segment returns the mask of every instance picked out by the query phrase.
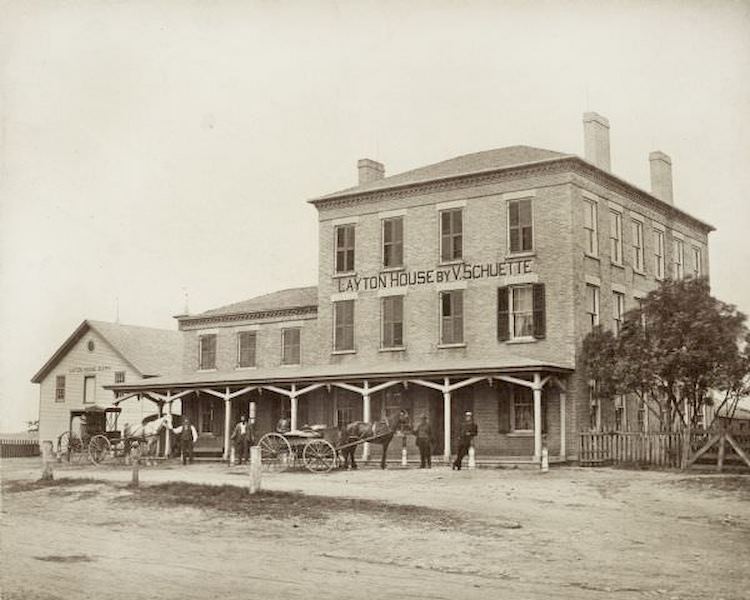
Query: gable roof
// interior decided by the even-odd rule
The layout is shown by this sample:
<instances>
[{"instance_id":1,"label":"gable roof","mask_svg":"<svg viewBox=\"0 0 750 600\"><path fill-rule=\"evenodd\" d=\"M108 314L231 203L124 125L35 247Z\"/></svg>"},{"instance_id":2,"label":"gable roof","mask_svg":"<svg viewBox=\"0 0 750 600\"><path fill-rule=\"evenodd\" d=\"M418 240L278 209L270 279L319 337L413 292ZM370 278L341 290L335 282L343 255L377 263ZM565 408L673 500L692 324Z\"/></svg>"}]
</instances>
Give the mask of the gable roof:
<instances>
[{"instance_id":1,"label":"gable roof","mask_svg":"<svg viewBox=\"0 0 750 600\"><path fill-rule=\"evenodd\" d=\"M180 369L182 357L183 334L178 331L89 320L84 320L33 377L31 383L40 383L46 376L69 351L88 331L92 330L99 334L119 355L144 377L163 375Z\"/></svg>"},{"instance_id":2,"label":"gable roof","mask_svg":"<svg viewBox=\"0 0 750 600\"><path fill-rule=\"evenodd\" d=\"M194 315L182 317L187 320L238 314L249 314L270 311L286 310L304 307L318 307L318 286L309 286L284 289L213 309Z\"/></svg>"},{"instance_id":3,"label":"gable roof","mask_svg":"<svg viewBox=\"0 0 750 600\"><path fill-rule=\"evenodd\" d=\"M467 154L405 172L369 182L317 198L313 202L329 199L344 195L355 194L421 183L444 178L556 159L571 156L563 153L524 145L518 145Z\"/></svg>"}]
</instances>

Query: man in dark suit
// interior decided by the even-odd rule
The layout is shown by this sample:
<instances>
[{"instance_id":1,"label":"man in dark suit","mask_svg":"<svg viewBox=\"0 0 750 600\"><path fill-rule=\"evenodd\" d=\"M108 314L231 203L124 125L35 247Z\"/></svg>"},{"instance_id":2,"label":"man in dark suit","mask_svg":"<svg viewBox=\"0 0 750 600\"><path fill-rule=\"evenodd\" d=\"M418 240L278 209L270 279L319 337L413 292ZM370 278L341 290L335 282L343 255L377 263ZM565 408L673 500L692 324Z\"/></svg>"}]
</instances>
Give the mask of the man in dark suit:
<instances>
[{"instance_id":1,"label":"man in dark suit","mask_svg":"<svg viewBox=\"0 0 750 600\"><path fill-rule=\"evenodd\" d=\"M242 415L239 422L236 425L231 436L231 439L234 443L235 447L235 457L238 464L247 463L249 451L249 447L253 442L252 427L247 421L246 416Z\"/></svg>"},{"instance_id":2,"label":"man in dark suit","mask_svg":"<svg viewBox=\"0 0 750 600\"><path fill-rule=\"evenodd\" d=\"M428 421L427 416L423 414L419 423L415 431L416 438L416 442L420 452L420 468L431 468L432 440L432 427Z\"/></svg>"},{"instance_id":3,"label":"man in dark suit","mask_svg":"<svg viewBox=\"0 0 750 600\"><path fill-rule=\"evenodd\" d=\"M452 467L455 470L461 470L463 457L467 455L473 439L478 433L478 429L471 412L467 411L464 416L464 420L461 424L459 435L457 455Z\"/></svg>"}]
</instances>

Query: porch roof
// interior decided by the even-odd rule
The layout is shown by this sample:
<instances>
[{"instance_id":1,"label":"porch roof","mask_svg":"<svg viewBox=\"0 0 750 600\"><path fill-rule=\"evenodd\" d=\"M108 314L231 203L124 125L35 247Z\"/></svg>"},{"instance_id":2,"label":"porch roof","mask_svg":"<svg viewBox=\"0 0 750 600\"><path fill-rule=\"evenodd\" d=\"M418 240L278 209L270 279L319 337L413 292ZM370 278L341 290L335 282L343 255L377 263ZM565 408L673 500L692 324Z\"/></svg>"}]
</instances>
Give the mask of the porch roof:
<instances>
[{"instance_id":1,"label":"porch roof","mask_svg":"<svg viewBox=\"0 0 750 600\"><path fill-rule=\"evenodd\" d=\"M560 373L573 372L573 366L515 356L510 356L503 359L487 360L447 360L423 362L415 365L397 363L368 368L361 365L319 365L300 367L285 367L246 369L239 369L232 371L201 371L151 378L127 383L103 386L117 392L132 392L152 390L166 390L221 386L231 387L253 385L335 381L424 378L464 375L480 375L496 373L514 373L541 371Z\"/></svg>"}]
</instances>

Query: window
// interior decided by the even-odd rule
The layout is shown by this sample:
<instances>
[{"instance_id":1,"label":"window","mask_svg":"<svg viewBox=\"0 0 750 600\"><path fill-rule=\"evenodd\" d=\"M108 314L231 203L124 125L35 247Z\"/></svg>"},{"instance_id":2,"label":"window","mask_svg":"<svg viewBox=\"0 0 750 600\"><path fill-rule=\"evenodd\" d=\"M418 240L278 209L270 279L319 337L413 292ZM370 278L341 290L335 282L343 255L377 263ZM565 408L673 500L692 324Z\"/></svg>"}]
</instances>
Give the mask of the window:
<instances>
[{"instance_id":1,"label":"window","mask_svg":"<svg viewBox=\"0 0 750 600\"><path fill-rule=\"evenodd\" d=\"M663 279L665 276L665 257L664 232L660 230L654 229L654 257L655 261L654 266L654 270L656 279Z\"/></svg>"},{"instance_id":2,"label":"window","mask_svg":"<svg viewBox=\"0 0 750 600\"><path fill-rule=\"evenodd\" d=\"M514 431L533 431L534 427L533 400L533 393L530 388L518 386L512 387L512 409L513 413L512 418L512 426Z\"/></svg>"},{"instance_id":3,"label":"window","mask_svg":"<svg viewBox=\"0 0 750 600\"><path fill-rule=\"evenodd\" d=\"M599 324L599 287L587 283L586 288L586 309L591 330Z\"/></svg>"},{"instance_id":4,"label":"window","mask_svg":"<svg viewBox=\"0 0 750 600\"><path fill-rule=\"evenodd\" d=\"M257 334L253 331L243 331L237 333L237 366L241 368L253 367L256 366L256 354Z\"/></svg>"},{"instance_id":5,"label":"window","mask_svg":"<svg viewBox=\"0 0 750 600\"><path fill-rule=\"evenodd\" d=\"M199 336L199 369L204 370L216 368L216 342L217 338L216 334L205 334Z\"/></svg>"},{"instance_id":6,"label":"window","mask_svg":"<svg viewBox=\"0 0 750 600\"><path fill-rule=\"evenodd\" d=\"M610 257L613 264L622 265L622 215L616 211L610 211Z\"/></svg>"},{"instance_id":7,"label":"window","mask_svg":"<svg viewBox=\"0 0 750 600\"><path fill-rule=\"evenodd\" d=\"M684 244L682 240L677 238L673 238L673 274L675 279L681 279L684 275Z\"/></svg>"},{"instance_id":8,"label":"window","mask_svg":"<svg viewBox=\"0 0 750 600\"><path fill-rule=\"evenodd\" d=\"M116 384L120 384L125 382L125 371L116 371L114 375L114 383Z\"/></svg>"},{"instance_id":9,"label":"window","mask_svg":"<svg viewBox=\"0 0 750 600\"><path fill-rule=\"evenodd\" d=\"M335 414L336 421L335 424L338 427L343 427L352 422L359 420L361 405L361 400L350 396L344 396L335 391L334 400L336 409Z\"/></svg>"},{"instance_id":10,"label":"window","mask_svg":"<svg viewBox=\"0 0 750 600\"><path fill-rule=\"evenodd\" d=\"M301 363L300 340L301 329L297 327L298 328L286 328L281 330L282 342L282 364L287 365L298 365Z\"/></svg>"},{"instance_id":11,"label":"window","mask_svg":"<svg viewBox=\"0 0 750 600\"><path fill-rule=\"evenodd\" d=\"M533 250L532 206L530 199L509 201L508 205L509 243L510 252L524 252Z\"/></svg>"},{"instance_id":12,"label":"window","mask_svg":"<svg viewBox=\"0 0 750 600\"><path fill-rule=\"evenodd\" d=\"M440 293L441 319L441 327L440 344L458 344L463 343L463 290L454 290Z\"/></svg>"},{"instance_id":13,"label":"window","mask_svg":"<svg viewBox=\"0 0 750 600\"><path fill-rule=\"evenodd\" d=\"M65 393L66 375L56 375L55 392L55 402L65 402Z\"/></svg>"},{"instance_id":14,"label":"window","mask_svg":"<svg viewBox=\"0 0 750 600\"><path fill-rule=\"evenodd\" d=\"M335 273L345 273L354 271L355 251L355 224L347 224L345 225L336 226L335 231Z\"/></svg>"},{"instance_id":15,"label":"window","mask_svg":"<svg viewBox=\"0 0 750 600\"><path fill-rule=\"evenodd\" d=\"M598 240L597 217L597 203L592 200L584 199L584 219L585 241L585 252L593 256L598 256Z\"/></svg>"},{"instance_id":16,"label":"window","mask_svg":"<svg viewBox=\"0 0 750 600\"><path fill-rule=\"evenodd\" d=\"M595 391L595 382L589 382L589 407L590 429L597 432L600 428L601 422L601 417L600 404Z\"/></svg>"},{"instance_id":17,"label":"window","mask_svg":"<svg viewBox=\"0 0 750 600\"><path fill-rule=\"evenodd\" d=\"M638 408L637 415L637 420L638 432L645 433L647 429L647 417L646 415L647 409L645 401L640 401Z\"/></svg>"},{"instance_id":18,"label":"window","mask_svg":"<svg viewBox=\"0 0 750 600\"><path fill-rule=\"evenodd\" d=\"M350 351L354 350L354 300L347 300L343 301L338 301L333 303L334 313L334 351Z\"/></svg>"},{"instance_id":19,"label":"window","mask_svg":"<svg viewBox=\"0 0 750 600\"><path fill-rule=\"evenodd\" d=\"M383 348L395 348L402 347L404 342L403 337L403 296L397 295L382 298L382 313L381 317L382 325L382 339L381 343Z\"/></svg>"},{"instance_id":20,"label":"window","mask_svg":"<svg viewBox=\"0 0 750 600\"><path fill-rule=\"evenodd\" d=\"M518 338L531 337L533 334L533 315L532 288L529 284L525 286L513 287L511 289L512 338Z\"/></svg>"},{"instance_id":21,"label":"window","mask_svg":"<svg viewBox=\"0 0 750 600\"><path fill-rule=\"evenodd\" d=\"M543 284L533 284L520 286L502 287L498 289L498 341L505 341L512 339L526 339L530 338L543 339L546 335L546 321L545 288Z\"/></svg>"},{"instance_id":22,"label":"window","mask_svg":"<svg viewBox=\"0 0 750 600\"><path fill-rule=\"evenodd\" d=\"M463 257L462 248L463 229L462 222L462 209L457 209L445 210L440 212L441 252L441 261L445 262L449 261L459 260Z\"/></svg>"},{"instance_id":23,"label":"window","mask_svg":"<svg viewBox=\"0 0 750 600\"><path fill-rule=\"evenodd\" d=\"M96 404L96 376L84 376L83 403L86 404Z\"/></svg>"},{"instance_id":24,"label":"window","mask_svg":"<svg viewBox=\"0 0 750 600\"><path fill-rule=\"evenodd\" d=\"M700 247L692 246L693 264L693 277L698 278L702 276L702 255Z\"/></svg>"},{"instance_id":25,"label":"window","mask_svg":"<svg viewBox=\"0 0 750 600\"><path fill-rule=\"evenodd\" d=\"M645 269L644 264L643 230L643 225L640 221L634 220L632 222L632 237L633 259L633 269L638 272L642 273Z\"/></svg>"},{"instance_id":26,"label":"window","mask_svg":"<svg viewBox=\"0 0 750 600\"><path fill-rule=\"evenodd\" d=\"M403 217L395 217L382 220L383 258L383 268L397 268L403 266Z\"/></svg>"},{"instance_id":27,"label":"window","mask_svg":"<svg viewBox=\"0 0 750 600\"><path fill-rule=\"evenodd\" d=\"M613 292L613 329L615 334L619 334L622 328L625 310L625 295L618 292Z\"/></svg>"},{"instance_id":28,"label":"window","mask_svg":"<svg viewBox=\"0 0 750 600\"><path fill-rule=\"evenodd\" d=\"M614 414L615 418L615 431L621 432L626 430L625 409L624 397L621 395L619 395L614 397L615 410Z\"/></svg>"}]
</instances>

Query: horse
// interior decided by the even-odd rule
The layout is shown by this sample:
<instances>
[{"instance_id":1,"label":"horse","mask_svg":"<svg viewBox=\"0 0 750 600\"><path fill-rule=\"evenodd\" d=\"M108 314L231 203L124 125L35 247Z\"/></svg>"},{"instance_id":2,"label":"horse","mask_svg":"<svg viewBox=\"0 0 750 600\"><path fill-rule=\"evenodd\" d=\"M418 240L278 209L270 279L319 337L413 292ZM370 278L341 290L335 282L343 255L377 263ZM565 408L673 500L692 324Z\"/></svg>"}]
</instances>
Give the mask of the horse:
<instances>
[{"instance_id":1,"label":"horse","mask_svg":"<svg viewBox=\"0 0 750 600\"><path fill-rule=\"evenodd\" d=\"M147 464L151 464L155 455L161 430L165 428L172 429L172 415L168 413L162 416L157 414L151 415L143 419L140 425L133 427L127 423L124 426L123 435L126 441L126 449L129 455L130 445L134 442L139 442L141 448L140 457L146 460Z\"/></svg>"},{"instance_id":2,"label":"horse","mask_svg":"<svg viewBox=\"0 0 750 600\"><path fill-rule=\"evenodd\" d=\"M356 448L355 442L366 440L370 443L381 445L382 449L381 464L381 469L386 469L386 457L388 447L397 429L399 422L399 414L395 414L378 422L369 423L361 421L356 421L348 424L340 431L339 440L339 445L347 445L340 452L346 468L351 462L351 469L357 469L354 455Z\"/></svg>"}]
</instances>

